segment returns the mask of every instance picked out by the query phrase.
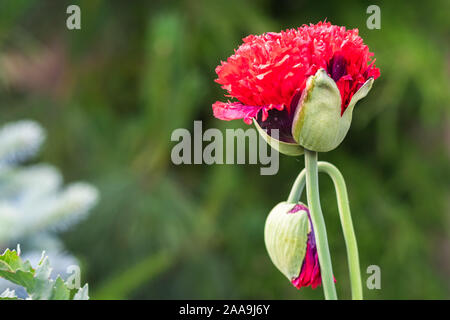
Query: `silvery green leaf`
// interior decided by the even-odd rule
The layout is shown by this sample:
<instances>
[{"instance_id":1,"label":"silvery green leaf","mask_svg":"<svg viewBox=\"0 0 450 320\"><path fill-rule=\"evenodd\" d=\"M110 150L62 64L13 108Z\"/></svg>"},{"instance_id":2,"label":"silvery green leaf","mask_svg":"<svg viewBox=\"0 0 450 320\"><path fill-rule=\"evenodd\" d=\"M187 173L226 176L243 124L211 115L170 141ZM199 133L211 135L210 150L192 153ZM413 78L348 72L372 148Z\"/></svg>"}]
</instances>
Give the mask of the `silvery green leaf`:
<instances>
[{"instance_id":1,"label":"silvery green leaf","mask_svg":"<svg viewBox=\"0 0 450 320\"><path fill-rule=\"evenodd\" d=\"M29 296L28 298L34 300L67 300L71 299L71 290L68 284L58 277L54 281L50 277L52 269L48 257L43 253L42 257L36 269L33 269L28 261L24 263L16 251L7 249L0 257L0 276L13 283L25 288ZM80 289L73 295L73 299L88 299L88 288L87 285ZM11 291L7 291L9 295Z\"/></svg>"},{"instance_id":2,"label":"silvery green leaf","mask_svg":"<svg viewBox=\"0 0 450 320\"><path fill-rule=\"evenodd\" d=\"M70 290L65 283L60 277L56 277L58 278L55 280L51 296L50 295L50 300L69 300L70 298Z\"/></svg>"},{"instance_id":3,"label":"silvery green leaf","mask_svg":"<svg viewBox=\"0 0 450 320\"><path fill-rule=\"evenodd\" d=\"M22 120L16 122L10 123L4 126L0 129L0 166L12 164L26 160L36 153L45 139L45 133L43 128L37 123L30 120Z\"/></svg>"},{"instance_id":4,"label":"silvery green leaf","mask_svg":"<svg viewBox=\"0 0 450 320\"><path fill-rule=\"evenodd\" d=\"M58 191L62 183L62 176L56 168L47 164L38 164L33 166L11 168L8 170L4 170L0 175L0 199L20 198L22 202L39 201L40 198Z\"/></svg>"},{"instance_id":5,"label":"silvery green leaf","mask_svg":"<svg viewBox=\"0 0 450 320\"><path fill-rule=\"evenodd\" d=\"M9 281L24 287L28 291L33 289L34 285L34 278L33 280L35 270L33 269L28 261L23 262L15 250L6 249L4 253L0 257L0 277L2 277Z\"/></svg>"},{"instance_id":6,"label":"silvery green leaf","mask_svg":"<svg viewBox=\"0 0 450 320\"><path fill-rule=\"evenodd\" d=\"M41 229L48 227L59 229L64 229L85 217L88 212L94 207L98 200L98 191L96 188L89 184L79 182L70 185L53 199L51 201L47 207L43 209L41 213L37 214L35 229Z\"/></svg>"},{"instance_id":7,"label":"silvery green leaf","mask_svg":"<svg viewBox=\"0 0 450 320\"><path fill-rule=\"evenodd\" d=\"M54 285L53 281L49 279L51 274L52 269L49 262L48 257L45 256L45 253L43 253L43 256L37 267L35 271L34 278L34 286L32 291L28 292L32 300L47 300L51 297Z\"/></svg>"},{"instance_id":8,"label":"silvery green leaf","mask_svg":"<svg viewBox=\"0 0 450 320\"><path fill-rule=\"evenodd\" d=\"M89 300L88 289L88 284L85 284L82 288L81 287L75 295L74 294L73 300Z\"/></svg>"},{"instance_id":9,"label":"silvery green leaf","mask_svg":"<svg viewBox=\"0 0 450 320\"><path fill-rule=\"evenodd\" d=\"M0 294L0 300L17 300L19 299L15 293L15 291L7 288L4 292Z\"/></svg>"}]
</instances>

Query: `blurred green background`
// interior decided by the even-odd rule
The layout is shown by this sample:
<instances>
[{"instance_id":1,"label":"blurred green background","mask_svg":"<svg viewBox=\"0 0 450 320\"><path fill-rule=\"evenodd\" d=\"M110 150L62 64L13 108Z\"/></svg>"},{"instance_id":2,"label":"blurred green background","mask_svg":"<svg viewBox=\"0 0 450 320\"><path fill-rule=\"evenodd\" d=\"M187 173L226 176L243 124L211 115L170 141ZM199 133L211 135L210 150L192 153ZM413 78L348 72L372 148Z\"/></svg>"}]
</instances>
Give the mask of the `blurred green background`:
<instances>
[{"instance_id":1,"label":"blurred green background","mask_svg":"<svg viewBox=\"0 0 450 320\"><path fill-rule=\"evenodd\" d=\"M352 127L344 143L336 150L318 157L336 164L346 178L360 253L363 281L367 279L366 268L373 263L381 268L381 290L364 290L367 299L450 299L450 127L449 110L450 38L449 1L370 2L362 1L252 1L232 0L138 1L134 2L97 0L61 1L2 0L0 4L0 101L1 123L26 118L37 120L48 130L48 140L38 159L59 166L67 182L82 179L99 187L101 199L86 220L60 235L69 251L81 260L82 282L88 282L92 299L182 299L321 299L322 288L296 290L270 262L264 247L263 232L265 217L275 204L285 199L297 174L304 166L304 159L281 156L279 173L274 176L260 176L260 165L172 165L170 158L172 130L183 127L193 131L193 120L203 120L203 128L248 128L242 121L224 122L212 117L211 103L223 99L224 93L215 82L215 66L234 52L244 36L294 27L324 19L349 28L359 28L361 36L375 54L381 73L368 97L356 106ZM345 251L332 184L326 176L320 176L321 194L339 297L350 298ZM66 29L66 7L77 3L81 8L81 30ZM378 4L381 9L381 30L369 30L366 26L368 4Z\"/></svg>"}]
</instances>

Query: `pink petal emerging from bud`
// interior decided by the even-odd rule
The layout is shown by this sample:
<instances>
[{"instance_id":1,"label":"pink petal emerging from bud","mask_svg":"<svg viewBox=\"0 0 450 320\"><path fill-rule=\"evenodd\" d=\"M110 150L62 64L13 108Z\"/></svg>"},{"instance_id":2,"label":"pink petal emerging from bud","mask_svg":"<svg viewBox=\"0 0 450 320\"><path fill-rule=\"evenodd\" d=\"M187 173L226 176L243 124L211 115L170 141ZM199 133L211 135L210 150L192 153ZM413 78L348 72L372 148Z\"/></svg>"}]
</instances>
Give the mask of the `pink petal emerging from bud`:
<instances>
[{"instance_id":1,"label":"pink petal emerging from bud","mask_svg":"<svg viewBox=\"0 0 450 320\"><path fill-rule=\"evenodd\" d=\"M294 213L304 209L307 212L311 228L311 231L308 235L306 253L299 276L291 281L294 286L299 289L302 287L310 286L314 289L321 284L321 276L317 250L316 246L314 230L312 224L310 217L309 210L306 206L298 204L288 213Z\"/></svg>"},{"instance_id":2,"label":"pink petal emerging from bud","mask_svg":"<svg viewBox=\"0 0 450 320\"><path fill-rule=\"evenodd\" d=\"M308 239L306 253L302 267L299 275L296 279L292 280L292 284L297 288L305 287L310 286L314 289L321 284L321 278L320 267L317 252L316 245L313 232L308 234Z\"/></svg>"},{"instance_id":3,"label":"pink petal emerging from bud","mask_svg":"<svg viewBox=\"0 0 450 320\"><path fill-rule=\"evenodd\" d=\"M252 122L252 118L256 118L258 112L262 110L262 120L265 121L268 116L268 111L273 109L282 110L284 106L280 105L254 106L250 106L237 102L228 102L226 103L218 101L212 105L214 116L218 119L230 121L228 120L244 119L244 123L251 124Z\"/></svg>"}]
</instances>

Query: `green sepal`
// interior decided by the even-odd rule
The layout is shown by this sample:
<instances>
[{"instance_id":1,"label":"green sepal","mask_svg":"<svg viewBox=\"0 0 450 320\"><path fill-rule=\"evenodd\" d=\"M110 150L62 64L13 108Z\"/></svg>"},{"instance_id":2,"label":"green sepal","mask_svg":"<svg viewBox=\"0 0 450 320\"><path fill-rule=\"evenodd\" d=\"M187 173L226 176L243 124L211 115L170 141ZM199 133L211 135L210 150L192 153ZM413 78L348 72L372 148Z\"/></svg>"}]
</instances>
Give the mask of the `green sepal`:
<instances>
[{"instance_id":1,"label":"green sepal","mask_svg":"<svg viewBox=\"0 0 450 320\"><path fill-rule=\"evenodd\" d=\"M324 69L319 69L316 74L308 78L304 91L295 112L292 127L292 134L295 140L298 144L307 149L318 152L326 152L335 149L344 139L351 125L353 109L357 102L368 94L373 84L373 78L368 79L364 84L353 96L347 108L341 117L341 96L338 88L334 80L330 77Z\"/></svg>"},{"instance_id":2,"label":"green sepal","mask_svg":"<svg viewBox=\"0 0 450 320\"><path fill-rule=\"evenodd\" d=\"M303 154L305 149L296 143L292 143L284 142L275 138L270 136L265 130L261 128L256 119L252 119L259 133L263 138L269 145L280 153L291 156L298 156Z\"/></svg>"}]
</instances>

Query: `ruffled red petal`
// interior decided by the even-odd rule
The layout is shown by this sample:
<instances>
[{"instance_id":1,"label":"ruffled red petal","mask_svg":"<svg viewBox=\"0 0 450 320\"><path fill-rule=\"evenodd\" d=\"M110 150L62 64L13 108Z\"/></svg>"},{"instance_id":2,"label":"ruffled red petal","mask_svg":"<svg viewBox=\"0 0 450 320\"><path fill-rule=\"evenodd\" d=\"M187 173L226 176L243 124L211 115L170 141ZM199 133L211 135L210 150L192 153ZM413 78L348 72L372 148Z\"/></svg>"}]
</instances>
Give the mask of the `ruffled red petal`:
<instances>
[{"instance_id":1,"label":"ruffled red petal","mask_svg":"<svg viewBox=\"0 0 450 320\"><path fill-rule=\"evenodd\" d=\"M310 240L311 235L314 236L311 232L308 236L308 240L307 244L306 253L302 267L299 276L293 280L292 279L292 284L297 288L305 287L310 286L314 289L321 284L321 278L320 267L318 259L317 250L314 241Z\"/></svg>"},{"instance_id":2,"label":"ruffled red petal","mask_svg":"<svg viewBox=\"0 0 450 320\"><path fill-rule=\"evenodd\" d=\"M315 235L310 216L309 209L305 206L301 204L296 204L288 213L294 213L303 210L307 212L310 225L311 231L308 235L307 243L306 252L300 272L298 277L292 280L291 283L298 289L305 287L310 286L314 289L321 284L321 276L320 267L317 250L315 239ZM335 283L337 281L334 279Z\"/></svg>"},{"instance_id":3,"label":"ruffled red petal","mask_svg":"<svg viewBox=\"0 0 450 320\"><path fill-rule=\"evenodd\" d=\"M218 101L212 105L214 116L219 119L224 120L229 120L244 119L245 123L250 124L252 123L252 118L256 117L259 111L262 111L262 120L265 121L268 116L268 111L272 109L283 110L283 105L254 106L248 106L241 103L233 102L228 102L226 103Z\"/></svg>"}]
</instances>

